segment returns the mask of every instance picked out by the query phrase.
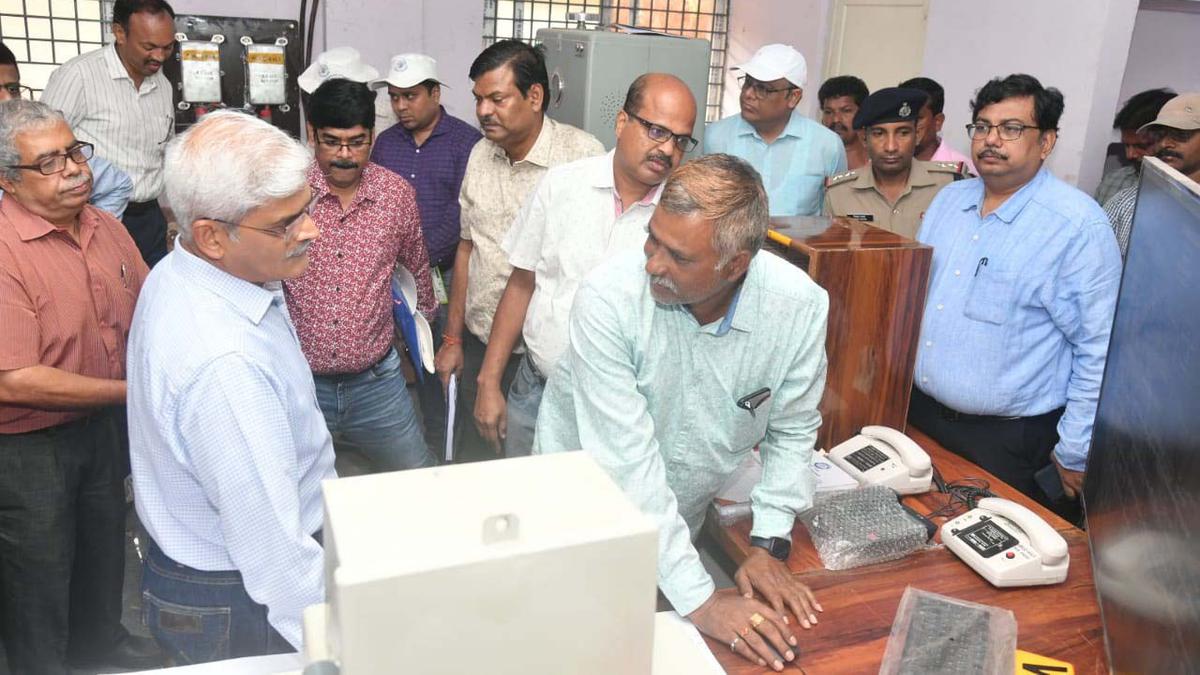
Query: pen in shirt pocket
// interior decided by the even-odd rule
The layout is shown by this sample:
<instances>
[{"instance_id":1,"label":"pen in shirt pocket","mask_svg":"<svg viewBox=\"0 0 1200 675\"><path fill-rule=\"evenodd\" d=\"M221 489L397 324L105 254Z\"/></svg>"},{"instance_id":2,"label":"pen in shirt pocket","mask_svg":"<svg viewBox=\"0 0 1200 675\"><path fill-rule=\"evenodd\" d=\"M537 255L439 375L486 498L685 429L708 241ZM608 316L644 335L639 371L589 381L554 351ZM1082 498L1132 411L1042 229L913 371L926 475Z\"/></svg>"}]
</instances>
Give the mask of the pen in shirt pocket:
<instances>
[{"instance_id":1,"label":"pen in shirt pocket","mask_svg":"<svg viewBox=\"0 0 1200 675\"><path fill-rule=\"evenodd\" d=\"M986 267L988 264L988 257L983 257L978 261L974 276L977 277L982 267Z\"/></svg>"}]
</instances>

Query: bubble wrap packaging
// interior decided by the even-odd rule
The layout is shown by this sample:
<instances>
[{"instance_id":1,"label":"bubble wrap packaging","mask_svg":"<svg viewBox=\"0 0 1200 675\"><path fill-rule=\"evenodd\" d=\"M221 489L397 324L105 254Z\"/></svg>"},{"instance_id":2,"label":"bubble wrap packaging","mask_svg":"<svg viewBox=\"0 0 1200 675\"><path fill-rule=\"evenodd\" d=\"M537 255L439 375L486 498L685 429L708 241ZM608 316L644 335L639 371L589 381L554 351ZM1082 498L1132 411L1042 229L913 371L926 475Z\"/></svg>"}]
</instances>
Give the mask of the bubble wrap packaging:
<instances>
[{"instance_id":1,"label":"bubble wrap packaging","mask_svg":"<svg viewBox=\"0 0 1200 675\"><path fill-rule=\"evenodd\" d=\"M843 570L898 559L924 547L930 535L924 523L900 505L897 494L889 488L882 486L869 486L860 489L833 495L798 516L809 531L815 547L825 567L831 570Z\"/></svg>"}]
</instances>

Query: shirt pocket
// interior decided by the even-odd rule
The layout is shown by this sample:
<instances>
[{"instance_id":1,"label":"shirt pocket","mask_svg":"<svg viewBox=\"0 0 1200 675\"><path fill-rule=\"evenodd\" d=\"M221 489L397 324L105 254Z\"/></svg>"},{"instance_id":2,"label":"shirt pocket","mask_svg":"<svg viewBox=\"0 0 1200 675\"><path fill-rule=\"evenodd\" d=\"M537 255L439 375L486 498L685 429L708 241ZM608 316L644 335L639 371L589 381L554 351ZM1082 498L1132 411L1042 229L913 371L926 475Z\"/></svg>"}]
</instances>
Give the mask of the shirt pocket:
<instances>
[{"instance_id":1,"label":"shirt pocket","mask_svg":"<svg viewBox=\"0 0 1200 675\"><path fill-rule=\"evenodd\" d=\"M1016 273L989 270L985 265L979 269L979 273L973 278L964 309L964 316L974 320L999 325L1006 323L1013 312L1017 297L1018 285Z\"/></svg>"},{"instance_id":2,"label":"shirt pocket","mask_svg":"<svg viewBox=\"0 0 1200 675\"><path fill-rule=\"evenodd\" d=\"M736 401L732 402L736 409L735 424L730 437L730 443L727 450L735 454L740 454L750 451L764 439L770 414L772 401L769 399L764 402L752 413L736 405Z\"/></svg>"}]
</instances>

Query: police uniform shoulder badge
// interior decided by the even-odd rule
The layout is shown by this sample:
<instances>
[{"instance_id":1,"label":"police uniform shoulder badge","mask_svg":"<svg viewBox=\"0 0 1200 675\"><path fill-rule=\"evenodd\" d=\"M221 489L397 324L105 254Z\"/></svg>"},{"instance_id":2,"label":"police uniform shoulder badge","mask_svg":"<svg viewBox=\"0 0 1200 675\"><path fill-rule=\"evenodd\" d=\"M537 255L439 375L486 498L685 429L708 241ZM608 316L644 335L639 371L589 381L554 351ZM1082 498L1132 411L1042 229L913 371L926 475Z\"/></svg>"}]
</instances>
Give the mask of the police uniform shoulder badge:
<instances>
[{"instance_id":1,"label":"police uniform shoulder badge","mask_svg":"<svg viewBox=\"0 0 1200 675\"><path fill-rule=\"evenodd\" d=\"M849 171L844 173L828 177L825 182L825 187L829 188L857 177L856 171Z\"/></svg>"}]
</instances>

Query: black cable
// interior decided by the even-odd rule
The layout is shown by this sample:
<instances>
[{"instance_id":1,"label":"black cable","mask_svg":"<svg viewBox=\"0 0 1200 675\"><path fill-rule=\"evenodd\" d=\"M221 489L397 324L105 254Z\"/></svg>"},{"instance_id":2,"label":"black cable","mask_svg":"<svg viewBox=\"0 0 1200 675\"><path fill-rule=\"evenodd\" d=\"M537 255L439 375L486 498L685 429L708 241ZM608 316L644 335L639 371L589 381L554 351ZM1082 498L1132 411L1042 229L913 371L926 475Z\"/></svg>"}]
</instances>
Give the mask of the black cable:
<instances>
[{"instance_id":1,"label":"black cable","mask_svg":"<svg viewBox=\"0 0 1200 675\"><path fill-rule=\"evenodd\" d=\"M304 37L306 34L306 20L307 0L300 0L300 6L298 26L297 38L301 40L301 44L302 52L300 57L302 62L299 65L299 71L303 71L309 65L307 57L303 52L304 44Z\"/></svg>"},{"instance_id":2,"label":"black cable","mask_svg":"<svg viewBox=\"0 0 1200 675\"><path fill-rule=\"evenodd\" d=\"M312 5L310 10L308 26L308 32L305 50L305 62L310 63L312 58L312 54L315 30L316 17L320 0L312 0Z\"/></svg>"}]
</instances>

